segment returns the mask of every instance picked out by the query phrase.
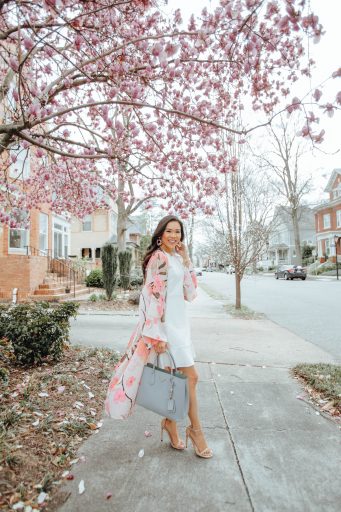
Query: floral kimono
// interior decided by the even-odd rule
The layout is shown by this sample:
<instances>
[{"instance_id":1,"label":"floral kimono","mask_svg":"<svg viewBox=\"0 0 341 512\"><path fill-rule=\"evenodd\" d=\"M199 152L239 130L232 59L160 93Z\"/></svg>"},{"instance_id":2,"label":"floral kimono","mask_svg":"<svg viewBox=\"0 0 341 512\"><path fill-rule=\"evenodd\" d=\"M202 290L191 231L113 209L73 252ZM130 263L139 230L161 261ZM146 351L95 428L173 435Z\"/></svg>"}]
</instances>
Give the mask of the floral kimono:
<instances>
[{"instance_id":1,"label":"floral kimono","mask_svg":"<svg viewBox=\"0 0 341 512\"><path fill-rule=\"evenodd\" d=\"M137 393L144 366L147 362L151 349L160 341L167 341L165 318L168 266L167 254L160 250L156 250L152 255L147 266L145 283L141 293L139 305L139 322L131 337L126 350L116 367L108 388L105 404L105 409L108 416L117 419L127 418L133 411ZM185 269L183 288L185 300L192 301L196 296L197 281L194 270Z\"/></svg>"}]
</instances>

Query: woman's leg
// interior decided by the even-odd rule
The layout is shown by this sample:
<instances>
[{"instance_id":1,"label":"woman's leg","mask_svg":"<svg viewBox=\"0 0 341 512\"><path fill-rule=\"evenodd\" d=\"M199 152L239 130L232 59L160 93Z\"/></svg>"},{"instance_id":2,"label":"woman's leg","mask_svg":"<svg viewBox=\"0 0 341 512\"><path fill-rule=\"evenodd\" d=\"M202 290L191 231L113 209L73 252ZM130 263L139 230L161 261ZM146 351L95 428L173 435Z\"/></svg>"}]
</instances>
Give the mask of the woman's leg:
<instances>
[{"instance_id":1,"label":"woman's leg","mask_svg":"<svg viewBox=\"0 0 341 512\"><path fill-rule=\"evenodd\" d=\"M179 436L177 428L177 421L166 418L166 427L171 435L172 441L174 445L178 446L182 444L183 444L184 447L183 441L179 438ZM171 371L171 367L164 367L165 370L169 372Z\"/></svg>"},{"instance_id":2,"label":"woman's leg","mask_svg":"<svg viewBox=\"0 0 341 512\"><path fill-rule=\"evenodd\" d=\"M189 395L189 410L188 414L191 422L191 434L200 452L207 448L207 444L203 433L201 427L199 416L196 388L198 380L198 374L194 365L189 367L182 367L177 369L188 377Z\"/></svg>"}]
</instances>

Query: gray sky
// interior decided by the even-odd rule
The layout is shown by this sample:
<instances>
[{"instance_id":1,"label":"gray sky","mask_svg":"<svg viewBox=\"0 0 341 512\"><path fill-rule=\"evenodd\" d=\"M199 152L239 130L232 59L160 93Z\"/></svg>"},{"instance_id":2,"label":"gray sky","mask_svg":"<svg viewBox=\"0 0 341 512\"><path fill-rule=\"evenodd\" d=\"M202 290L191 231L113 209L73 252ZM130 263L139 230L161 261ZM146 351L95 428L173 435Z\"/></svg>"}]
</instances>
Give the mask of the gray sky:
<instances>
[{"instance_id":1,"label":"gray sky","mask_svg":"<svg viewBox=\"0 0 341 512\"><path fill-rule=\"evenodd\" d=\"M340 65L341 31L340 27L341 13L341 0L310 0L311 9L319 18L326 32L318 44L309 43L309 54L317 63L310 83L310 79L300 80L298 88L293 93L291 97L296 96L301 97L310 90L310 85L315 88L336 70ZM323 191L332 170L337 167L341 169L341 115L337 112L332 119L322 115L319 129L325 128L326 133L325 142L319 146L320 150L315 150L309 154L304 161L305 171L312 174L315 186L315 192L308 198L312 201L320 201L324 196ZM168 5L163 9L168 12L180 8L185 21L192 13L199 15L204 6L211 10L220 3L216 0L168 0ZM340 78L332 81L324 86L324 97L334 100L337 91L341 89L341 82Z\"/></svg>"}]
</instances>

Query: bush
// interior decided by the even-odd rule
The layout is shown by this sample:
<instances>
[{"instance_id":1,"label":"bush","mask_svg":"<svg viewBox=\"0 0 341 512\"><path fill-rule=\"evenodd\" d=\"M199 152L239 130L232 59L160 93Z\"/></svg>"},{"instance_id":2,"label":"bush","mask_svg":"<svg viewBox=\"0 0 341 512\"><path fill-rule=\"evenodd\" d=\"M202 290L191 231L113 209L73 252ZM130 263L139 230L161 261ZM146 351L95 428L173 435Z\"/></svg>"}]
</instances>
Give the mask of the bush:
<instances>
[{"instance_id":1,"label":"bush","mask_svg":"<svg viewBox=\"0 0 341 512\"><path fill-rule=\"evenodd\" d=\"M132 254L131 250L127 250L118 253L119 262L120 276L121 287L124 289L128 289L130 284L130 278L132 258Z\"/></svg>"},{"instance_id":2,"label":"bush","mask_svg":"<svg viewBox=\"0 0 341 512\"><path fill-rule=\"evenodd\" d=\"M52 309L48 303L44 302L32 303L19 304L15 306L8 306L6 311L7 323L3 333L6 338L11 342L16 360L19 364L26 365L30 365L39 364L44 358L49 357L53 360L58 360L61 356L64 343L69 339L69 321L70 317L75 317L79 304L72 302L66 302L57 306Z\"/></svg>"},{"instance_id":3,"label":"bush","mask_svg":"<svg viewBox=\"0 0 341 512\"><path fill-rule=\"evenodd\" d=\"M103 282L107 297L108 300L110 300L112 296L115 284L116 279L117 263L117 248L111 244L108 243L103 246L101 258L102 260L103 278Z\"/></svg>"},{"instance_id":4,"label":"bush","mask_svg":"<svg viewBox=\"0 0 341 512\"><path fill-rule=\"evenodd\" d=\"M141 275L136 275L131 277L130 286L133 288L139 287L143 285L143 276Z\"/></svg>"},{"instance_id":5,"label":"bush","mask_svg":"<svg viewBox=\"0 0 341 512\"><path fill-rule=\"evenodd\" d=\"M92 302L96 302L98 299L97 295L96 294L92 294L89 296L89 300Z\"/></svg>"},{"instance_id":6,"label":"bush","mask_svg":"<svg viewBox=\"0 0 341 512\"><path fill-rule=\"evenodd\" d=\"M85 282L87 287L94 287L103 288L104 284L103 283L103 273L102 269L93 269L86 278Z\"/></svg>"}]
</instances>

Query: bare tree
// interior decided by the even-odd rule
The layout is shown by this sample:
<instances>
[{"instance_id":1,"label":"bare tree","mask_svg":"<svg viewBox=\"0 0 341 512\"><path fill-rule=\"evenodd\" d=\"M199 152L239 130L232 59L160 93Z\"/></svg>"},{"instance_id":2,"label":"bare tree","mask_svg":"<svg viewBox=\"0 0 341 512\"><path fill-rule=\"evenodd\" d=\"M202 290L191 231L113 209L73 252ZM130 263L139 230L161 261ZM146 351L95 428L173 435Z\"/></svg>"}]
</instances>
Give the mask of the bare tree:
<instances>
[{"instance_id":1,"label":"bare tree","mask_svg":"<svg viewBox=\"0 0 341 512\"><path fill-rule=\"evenodd\" d=\"M240 167L239 171L225 175L224 204L225 210L224 215L230 260L235 270L235 306L238 310L241 306L241 281L247 268L254 265L263 250L268 239L270 226L269 220L272 209L272 200L265 177L261 178L259 171L254 171L248 167Z\"/></svg>"},{"instance_id":2,"label":"bare tree","mask_svg":"<svg viewBox=\"0 0 341 512\"><path fill-rule=\"evenodd\" d=\"M273 188L284 200L286 205L289 209L293 228L297 261L302 264L302 253L299 226L300 215L303 197L311 191L311 176L307 177L302 175L302 169L299 162L306 151L305 145L301 138L297 137L295 123L289 124L281 116L281 123L275 127L271 126L268 129L269 139L271 150L262 155L257 155L262 166L266 169L269 180Z\"/></svg>"}]
</instances>

